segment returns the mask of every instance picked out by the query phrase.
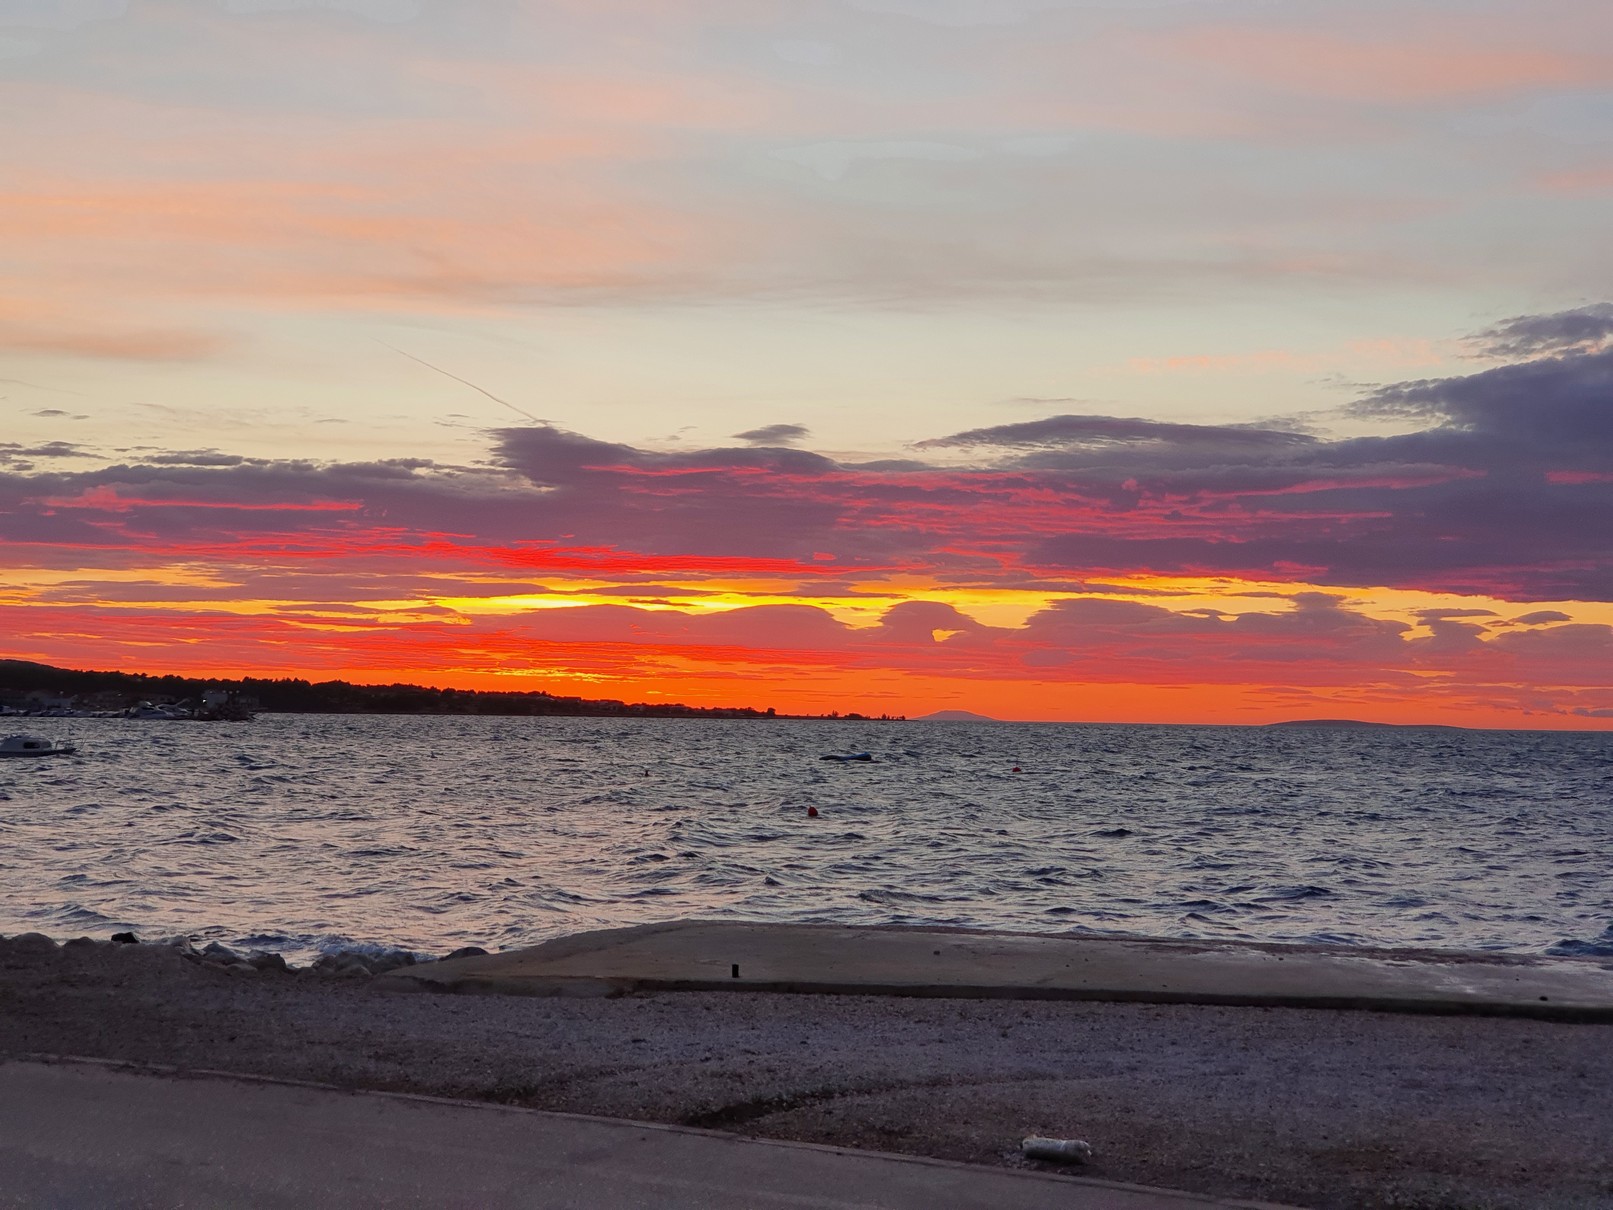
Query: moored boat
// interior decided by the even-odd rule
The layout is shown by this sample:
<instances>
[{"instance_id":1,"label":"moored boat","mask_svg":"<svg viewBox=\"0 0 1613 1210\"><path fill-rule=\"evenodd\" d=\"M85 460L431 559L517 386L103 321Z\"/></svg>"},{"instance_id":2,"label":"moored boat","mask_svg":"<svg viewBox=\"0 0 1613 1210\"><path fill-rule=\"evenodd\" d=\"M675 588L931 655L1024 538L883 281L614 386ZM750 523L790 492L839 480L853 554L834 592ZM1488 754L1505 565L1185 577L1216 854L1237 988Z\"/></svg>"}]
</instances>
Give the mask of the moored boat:
<instances>
[{"instance_id":1,"label":"moored boat","mask_svg":"<svg viewBox=\"0 0 1613 1210\"><path fill-rule=\"evenodd\" d=\"M0 758L44 757L48 756L73 754L76 750L74 745L61 743L31 735L15 734L0 740Z\"/></svg>"}]
</instances>

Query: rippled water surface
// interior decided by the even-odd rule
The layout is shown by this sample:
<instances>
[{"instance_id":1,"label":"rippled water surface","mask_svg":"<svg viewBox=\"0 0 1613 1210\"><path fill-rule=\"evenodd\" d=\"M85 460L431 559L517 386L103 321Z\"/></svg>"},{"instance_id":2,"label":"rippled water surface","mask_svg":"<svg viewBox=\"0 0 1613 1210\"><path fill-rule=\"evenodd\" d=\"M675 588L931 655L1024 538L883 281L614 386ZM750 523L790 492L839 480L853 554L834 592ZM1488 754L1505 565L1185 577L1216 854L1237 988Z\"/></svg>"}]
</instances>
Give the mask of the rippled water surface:
<instances>
[{"instance_id":1,"label":"rippled water surface","mask_svg":"<svg viewBox=\"0 0 1613 1210\"><path fill-rule=\"evenodd\" d=\"M27 731L77 742L78 758L0 761L0 933L190 935L310 957L317 950L378 943L437 953L463 944L508 947L579 929L691 916L870 923L936 923L971 927L1613 954L1613 733L1568 733L688 720L505 719L279 715L241 724L25 719ZM867 750L874 762L836 764L819 755Z\"/></svg>"}]
</instances>

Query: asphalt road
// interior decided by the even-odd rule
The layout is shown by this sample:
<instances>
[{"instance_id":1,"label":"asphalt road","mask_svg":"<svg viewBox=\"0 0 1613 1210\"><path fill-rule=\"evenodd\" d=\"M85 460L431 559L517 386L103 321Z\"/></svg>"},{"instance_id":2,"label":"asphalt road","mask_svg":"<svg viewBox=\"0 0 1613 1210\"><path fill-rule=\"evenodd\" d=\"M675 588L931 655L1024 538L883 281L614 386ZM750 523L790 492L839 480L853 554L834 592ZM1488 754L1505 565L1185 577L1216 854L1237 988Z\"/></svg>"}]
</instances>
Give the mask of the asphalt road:
<instances>
[{"instance_id":1,"label":"asphalt road","mask_svg":"<svg viewBox=\"0 0 1613 1210\"><path fill-rule=\"evenodd\" d=\"M1055 1207L1100 1210L1198 1210L1235 1205L1186 1194L817 1146L753 1140L704 1131L458 1102L213 1076L151 1074L94 1064L15 1061L0 1064L0 1207L285 1207L290 1210L408 1206L601 1210L756 1210L867 1210L1033 1210Z\"/></svg>"}]
</instances>

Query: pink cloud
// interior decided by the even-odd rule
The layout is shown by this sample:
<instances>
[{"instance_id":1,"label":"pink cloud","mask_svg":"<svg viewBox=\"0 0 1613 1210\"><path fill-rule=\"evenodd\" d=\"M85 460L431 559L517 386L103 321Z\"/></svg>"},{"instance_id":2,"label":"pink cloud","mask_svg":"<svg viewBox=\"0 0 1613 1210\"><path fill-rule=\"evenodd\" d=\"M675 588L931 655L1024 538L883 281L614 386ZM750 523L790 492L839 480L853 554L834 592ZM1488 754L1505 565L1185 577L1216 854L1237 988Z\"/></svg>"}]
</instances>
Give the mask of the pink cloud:
<instances>
[{"instance_id":1,"label":"pink cloud","mask_svg":"<svg viewBox=\"0 0 1613 1210\"><path fill-rule=\"evenodd\" d=\"M1613 192L1613 165L1599 165L1591 167L1559 171L1540 175L1535 180L1536 185L1546 192L1570 195L1596 194Z\"/></svg>"},{"instance_id":2,"label":"pink cloud","mask_svg":"<svg viewBox=\"0 0 1613 1210\"><path fill-rule=\"evenodd\" d=\"M1466 41L1422 27L1379 37L1325 29L1178 29L1173 21L1050 17L1047 38L912 29L851 11L819 13L820 37L902 70L786 71L767 48L801 19L788 5L503 7L457 24L375 25L306 12L233 15L151 3L57 45L60 69L0 83L0 107L37 116L0 134L11 171L0 199L0 225L19 234L10 272L32 293L55 291L78 322L12 334L12 347L172 357L205 355L217 346L194 315L140 339L95 309L96 300L137 298L217 314L219 301L251 308L477 311L561 298L822 297L884 305L891 300L1132 298L1186 283L1218 296L1251 282L1307 276L1372 285L1441 273L1399 247L1339 246L1337 232L1393 228L1451 205L1427 190L1318 183L1295 191L1251 186L1238 172L1183 173L1181 149L1143 155L1123 137L1199 141L1204 154L1221 155L1224 139L1262 146L1333 139L1361 148L1361 119L1245 96L1247 80L1388 99L1580 79L1606 67L1584 50L1550 48L1483 27ZM839 146L880 189L825 187L789 176L789 151ZM935 161L887 153L914 141L953 149L962 159ZM240 80L277 80L273 101L238 87ZM142 54L120 53L123 27L143 31ZM1084 220L1065 221L1076 197Z\"/></svg>"},{"instance_id":3,"label":"pink cloud","mask_svg":"<svg viewBox=\"0 0 1613 1210\"><path fill-rule=\"evenodd\" d=\"M1481 96L1503 96L1540 89L1595 87L1604 84L1613 68L1613 57L1605 53L1563 50L1524 41L1511 43L1466 41L1457 29L1429 30L1419 36L1400 30L1366 37L1324 30L1264 26L1205 26L1168 35L1161 41L1184 59L1214 67L1246 81L1300 95L1378 104L1431 103Z\"/></svg>"},{"instance_id":4,"label":"pink cloud","mask_svg":"<svg viewBox=\"0 0 1613 1210\"><path fill-rule=\"evenodd\" d=\"M59 282L28 299L0 296L0 347L16 351L150 362L197 360L220 354L233 343L225 335L188 325L159 326L133 323L100 299L86 296L74 300L60 297L65 292ZM0 195L0 216L5 212L5 199Z\"/></svg>"},{"instance_id":5,"label":"pink cloud","mask_svg":"<svg viewBox=\"0 0 1613 1210\"><path fill-rule=\"evenodd\" d=\"M1559 485L1577 485L1613 483L1613 472L1601 472L1577 470L1548 470L1545 476L1548 483Z\"/></svg>"},{"instance_id":6,"label":"pink cloud","mask_svg":"<svg viewBox=\"0 0 1613 1210\"><path fill-rule=\"evenodd\" d=\"M354 512L362 509L362 505L355 502L327 501L299 502L253 502L210 499L165 499L148 495L123 497L115 486L104 485L88 489L74 497L43 498L38 502L48 510L78 509L99 513L128 513L140 510L172 509L185 510L216 510L258 512Z\"/></svg>"},{"instance_id":7,"label":"pink cloud","mask_svg":"<svg viewBox=\"0 0 1613 1210\"><path fill-rule=\"evenodd\" d=\"M1334 440L1278 430L1072 414L980 429L917 443L915 452L947 451L950 463L845 464L805 450L760 447L652 452L543 426L499 430L493 465L473 472L420 460L350 464L158 456L152 464L0 475L0 532L21 558L68 566L88 552L124 567L155 558L247 565L290 559L369 571L412 563L424 572L779 579L801 584L857 578L1002 585L1135 574L1208 575L1480 593L1512 600L1613 599L1605 535L1613 524L1613 467L1603 406L1613 351L1559 353L1553 344L1537 359L1459 377L1381 387L1361 408L1421 419L1423 427L1397 436ZM1512 338L1542 342L1602 321L1593 312L1513 322Z\"/></svg>"}]
</instances>

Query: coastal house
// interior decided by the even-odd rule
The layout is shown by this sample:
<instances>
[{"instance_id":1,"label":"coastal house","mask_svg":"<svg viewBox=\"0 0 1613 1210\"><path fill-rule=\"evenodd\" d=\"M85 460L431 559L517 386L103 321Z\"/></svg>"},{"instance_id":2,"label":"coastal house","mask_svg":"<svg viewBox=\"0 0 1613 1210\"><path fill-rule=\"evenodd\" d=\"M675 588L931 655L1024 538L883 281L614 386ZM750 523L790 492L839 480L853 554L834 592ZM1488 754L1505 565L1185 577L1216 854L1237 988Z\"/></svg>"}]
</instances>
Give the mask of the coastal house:
<instances>
[{"instance_id":1,"label":"coastal house","mask_svg":"<svg viewBox=\"0 0 1613 1210\"><path fill-rule=\"evenodd\" d=\"M134 698L127 690L108 689L79 695L77 701L78 707L94 712L110 712L122 710L132 704Z\"/></svg>"},{"instance_id":2,"label":"coastal house","mask_svg":"<svg viewBox=\"0 0 1613 1210\"><path fill-rule=\"evenodd\" d=\"M24 708L33 713L46 713L56 711L72 711L76 704L76 699L72 696L53 693L41 690L34 690L25 695Z\"/></svg>"}]
</instances>

